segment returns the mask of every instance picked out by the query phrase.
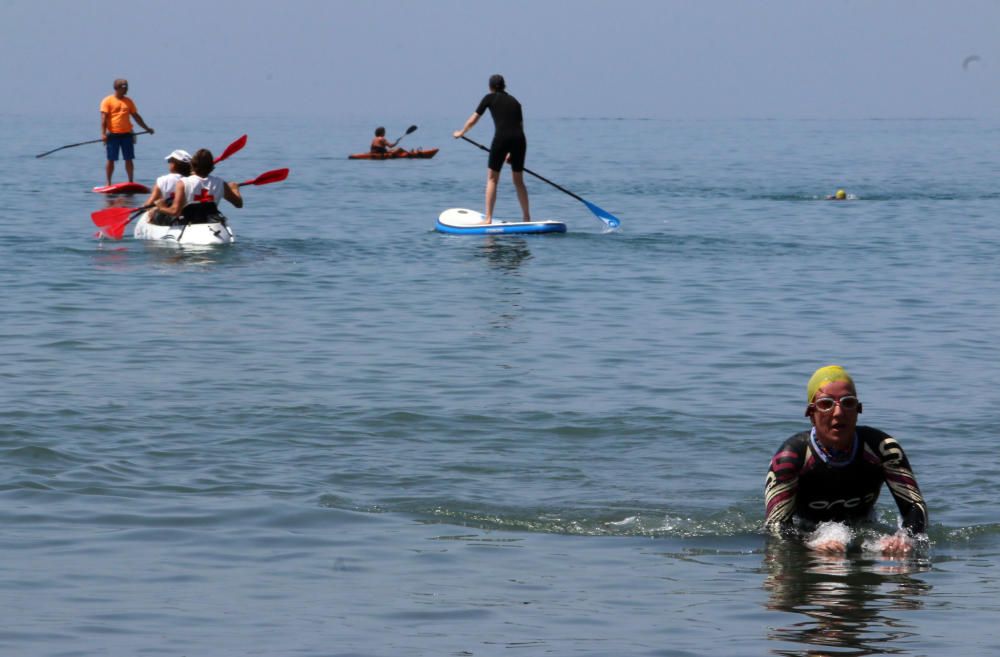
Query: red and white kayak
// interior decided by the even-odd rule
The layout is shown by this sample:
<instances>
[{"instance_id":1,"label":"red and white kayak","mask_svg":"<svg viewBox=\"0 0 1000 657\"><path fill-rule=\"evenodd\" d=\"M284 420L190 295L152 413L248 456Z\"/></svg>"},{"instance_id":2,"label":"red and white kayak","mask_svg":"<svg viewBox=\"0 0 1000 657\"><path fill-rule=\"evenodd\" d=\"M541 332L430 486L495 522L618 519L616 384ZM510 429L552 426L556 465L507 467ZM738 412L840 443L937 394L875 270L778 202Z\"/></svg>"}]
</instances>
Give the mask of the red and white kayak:
<instances>
[{"instance_id":1,"label":"red and white kayak","mask_svg":"<svg viewBox=\"0 0 1000 657\"><path fill-rule=\"evenodd\" d=\"M150 188L140 183L132 182L121 182L110 185L94 187L92 191L96 193L107 194L131 194L150 193Z\"/></svg>"},{"instance_id":2,"label":"red and white kayak","mask_svg":"<svg viewBox=\"0 0 1000 657\"><path fill-rule=\"evenodd\" d=\"M368 153L358 153L349 155L347 159L387 160L385 159L431 159L440 149L434 148L432 149L418 149L407 151L380 153L366 152Z\"/></svg>"}]
</instances>

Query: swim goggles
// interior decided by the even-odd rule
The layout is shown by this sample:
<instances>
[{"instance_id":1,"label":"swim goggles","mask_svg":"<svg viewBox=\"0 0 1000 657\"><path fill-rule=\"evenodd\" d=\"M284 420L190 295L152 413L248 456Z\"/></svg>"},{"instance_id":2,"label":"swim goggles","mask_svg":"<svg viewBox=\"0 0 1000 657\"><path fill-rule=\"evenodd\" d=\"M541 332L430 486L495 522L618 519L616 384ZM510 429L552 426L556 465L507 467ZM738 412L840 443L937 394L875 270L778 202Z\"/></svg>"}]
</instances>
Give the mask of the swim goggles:
<instances>
[{"instance_id":1,"label":"swim goggles","mask_svg":"<svg viewBox=\"0 0 1000 657\"><path fill-rule=\"evenodd\" d=\"M815 399L810 406L823 413L830 413L838 404L844 411L852 411L858 409L860 402L856 396L850 395L841 397L839 400L829 397L822 397Z\"/></svg>"}]
</instances>

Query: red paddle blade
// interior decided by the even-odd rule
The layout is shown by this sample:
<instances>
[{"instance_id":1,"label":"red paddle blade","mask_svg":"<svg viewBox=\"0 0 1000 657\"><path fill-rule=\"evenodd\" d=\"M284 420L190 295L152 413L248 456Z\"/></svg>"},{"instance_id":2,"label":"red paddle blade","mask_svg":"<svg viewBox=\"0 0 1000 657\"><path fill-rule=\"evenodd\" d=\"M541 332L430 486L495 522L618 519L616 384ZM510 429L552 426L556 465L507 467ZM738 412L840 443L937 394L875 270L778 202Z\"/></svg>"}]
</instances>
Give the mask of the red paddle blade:
<instances>
[{"instance_id":1,"label":"red paddle blade","mask_svg":"<svg viewBox=\"0 0 1000 657\"><path fill-rule=\"evenodd\" d=\"M126 226L137 216L153 206L149 205L138 208L110 208L92 213L91 217L93 222L99 229L98 235L105 236L118 241L123 238Z\"/></svg>"},{"instance_id":2,"label":"red paddle blade","mask_svg":"<svg viewBox=\"0 0 1000 657\"><path fill-rule=\"evenodd\" d=\"M103 229L120 223L127 222L129 217L136 208L122 207L117 207L113 208L108 208L91 213L92 222L99 228Z\"/></svg>"},{"instance_id":3,"label":"red paddle blade","mask_svg":"<svg viewBox=\"0 0 1000 657\"><path fill-rule=\"evenodd\" d=\"M265 172L256 177L256 178L239 183L239 186L252 185L261 185L273 183L285 180L288 176L289 172L289 168L284 168Z\"/></svg>"},{"instance_id":4,"label":"red paddle blade","mask_svg":"<svg viewBox=\"0 0 1000 657\"><path fill-rule=\"evenodd\" d=\"M100 226L95 234L95 237L100 238L107 238L115 240L121 240L124 236L124 232L129 221L127 218L125 221L109 226Z\"/></svg>"},{"instance_id":5,"label":"red paddle blade","mask_svg":"<svg viewBox=\"0 0 1000 657\"><path fill-rule=\"evenodd\" d=\"M129 222L128 217L126 220L115 225L104 227L100 231L103 235L115 240L119 240L123 239L126 226Z\"/></svg>"},{"instance_id":6,"label":"red paddle blade","mask_svg":"<svg viewBox=\"0 0 1000 657\"><path fill-rule=\"evenodd\" d=\"M246 145L248 136L245 134L239 138L228 146L223 153L214 160L214 163L217 164L239 151Z\"/></svg>"}]
</instances>

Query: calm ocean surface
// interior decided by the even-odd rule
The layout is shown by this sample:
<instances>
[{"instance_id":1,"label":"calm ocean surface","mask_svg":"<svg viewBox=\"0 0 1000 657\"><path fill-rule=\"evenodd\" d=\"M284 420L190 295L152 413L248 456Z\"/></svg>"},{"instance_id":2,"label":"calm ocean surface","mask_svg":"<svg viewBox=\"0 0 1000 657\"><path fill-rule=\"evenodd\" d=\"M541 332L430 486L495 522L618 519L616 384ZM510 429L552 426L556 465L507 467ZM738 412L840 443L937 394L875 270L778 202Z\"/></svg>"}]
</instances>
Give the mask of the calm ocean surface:
<instances>
[{"instance_id":1,"label":"calm ocean surface","mask_svg":"<svg viewBox=\"0 0 1000 657\"><path fill-rule=\"evenodd\" d=\"M34 657L101 655L489 656L494 655L985 655L999 652L1000 547L998 425L1000 121L741 121L529 120L528 166L622 218L622 228L609 234L581 203L528 176L534 217L567 221L566 236L454 237L432 232L437 213L451 206L481 209L486 155L449 135L468 116L464 108L450 121L405 117L387 127L390 139L419 123L400 145L442 148L430 161L356 162L345 155L366 148L374 124L233 117L192 129L179 117L145 116L158 131L137 144L137 179L150 183L173 148L222 148L245 132L250 143L217 171L239 181L285 165L293 170L285 183L244 188L245 209L228 211L239 242L229 248L181 250L137 241L97 241L89 215L109 201L88 191L104 178L101 146L82 146L36 160L35 153L94 136L94 116L39 121L5 115L0 132L0 289L0 606L0 655ZM805 382L816 366L841 363L856 376L867 423L896 435L908 453L930 508L930 549L909 560L886 560L874 553L823 559L764 538L762 478L781 440L804 427ZM517 206L506 170L501 181L498 216L514 218ZM883 491L879 518L893 528L896 508ZM839 187L859 198L839 204L819 200ZM469 136L488 143L488 121Z\"/></svg>"}]
</instances>

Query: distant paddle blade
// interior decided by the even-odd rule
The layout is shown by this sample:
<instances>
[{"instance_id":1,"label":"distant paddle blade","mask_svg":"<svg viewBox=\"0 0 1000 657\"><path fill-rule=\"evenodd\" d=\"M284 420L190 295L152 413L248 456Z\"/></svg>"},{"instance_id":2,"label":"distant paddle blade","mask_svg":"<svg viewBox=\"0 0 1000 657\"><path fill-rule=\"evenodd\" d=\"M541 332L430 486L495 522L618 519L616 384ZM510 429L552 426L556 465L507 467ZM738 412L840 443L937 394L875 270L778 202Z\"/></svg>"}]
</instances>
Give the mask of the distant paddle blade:
<instances>
[{"instance_id":1,"label":"distant paddle blade","mask_svg":"<svg viewBox=\"0 0 1000 657\"><path fill-rule=\"evenodd\" d=\"M416 125L412 125L406 130L405 134L410 134L416 130L417 130L417 126Z\"/></svg>"},{"instance_id":2,"label":"distant paddle blade","mask_svg":"<svg viewBox=\"0 0 1000 657\"><path fill-rule=\"evenodd\" d=\"M583 200L584 204L588 207L595 216L601 220L611 228L616 228L620 226L620 220L612 214L588 201Z\"/></svg>"},{"instance_id":3,"label":"distant paddle blade","mask_svg":"<svg viewBox=\"0 0 1000 657\"><path fill-rule=\"evenodd\" d=\"M247 142L248 136L245 134L239 138L228 146L222 154L213 161L217 164L244 148Z\"/></svg>"},{"instance_id":4,"label":"distant paddle blade","mask_svg":"<svg viewBox=\"0 0 1000 657\"><path fill-rule=\"evenodd\" d=\"M284 168L266 172L258 176L254 179L249 180L239 183L240 186L249 185L261 185L273 183L285 180L288 176L289 172L289 168Z\"/></svg>"}]
</instances>

